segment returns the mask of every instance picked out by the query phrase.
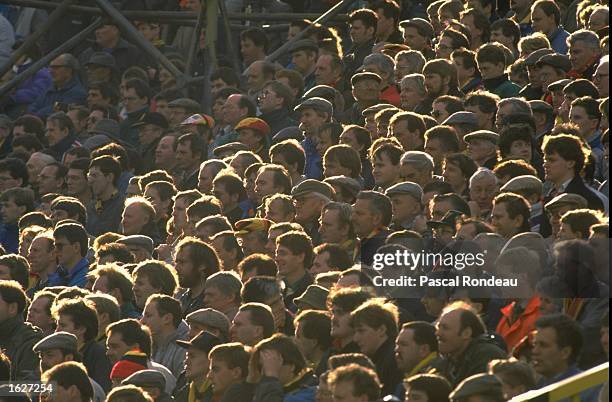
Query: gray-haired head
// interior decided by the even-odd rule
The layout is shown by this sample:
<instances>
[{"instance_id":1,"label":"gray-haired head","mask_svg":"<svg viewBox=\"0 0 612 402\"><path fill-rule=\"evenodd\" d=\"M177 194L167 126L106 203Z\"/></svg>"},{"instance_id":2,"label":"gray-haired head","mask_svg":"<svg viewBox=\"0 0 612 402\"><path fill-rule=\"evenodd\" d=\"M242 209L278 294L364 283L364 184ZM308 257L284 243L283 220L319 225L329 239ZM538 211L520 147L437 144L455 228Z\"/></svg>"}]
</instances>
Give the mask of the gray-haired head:
<instances>
[{"instance_id":1,"label":"gray-haired head","mask_svg":"<svg viewBox=\"0 0 612 402\"><path fill-rule=\"evenodd\" d=\"M474 174L470 177L469 182L469 186L472 187L474 182L478 181L479 180L490 180L496 184L497 186L498 182L498 179L494 172L491 170L487 168L481 167L479 167Z\"/></svg>"},{"instance_id":2,"label":"gray-haired head","mask_svg":"<svg viewBox=\"0 0 612 402\"><path fill-rule=\"evenodd\" d=\"M582 29L572 33L567 39L567 45L570 46L575 44L578 42L583 42L586 47L596 50L601 50L600 44L600 40L596 33L592 31L584 29Z\"/></svg>"},{"instance_id":3,"label":"gray-haired head","mask_svg":"<svg viewBox=\"0 0 612 402\"><path fill-rule=\"evenodd\" d=\"M418 74L409 74L402 78L400 84L400 88L409 88L417 92L421 95L425 95L426 93L424 76L422 74Z\"/></svg>"},{"instance_id":4,"label":"gray-haired head","mask_svg":"<svg viewBox=\"0 0 612 402\"><path fill-rule=\"evenodd\" d=\"M501 99L498 104L498 109L510 105L511 109L510 114L524 114L532 116L532 112L530 104L525 100L521 98L514 97L510 98Z\"/></svg>"},{"instance_id":5,"label":"gray-haired head","mask_svg":"<svg viewBox=\"0 0 612 402\"><path fill-rule=\"evenodd\" d=\"M411 73L421 73L426 62L426 60L420 51L414 50L404 50L396 54L395 58L396 64L401 60L406 62L410 67Z\"/></svg>"},{"instance_id":6,"label":"gray-haired head","mask_svg":"<svg viewBox=\"0 0 612 402\"><path fill-rule=\"evenodd\" d=\"M394 60L390 56L380 53L374 53L365 57L363 64L364 69L371 65L376 65L380 70L382 72L388 75L387 82L391 83L394 82L394 74L395 64Z\"/></svg>"}]
</instances>

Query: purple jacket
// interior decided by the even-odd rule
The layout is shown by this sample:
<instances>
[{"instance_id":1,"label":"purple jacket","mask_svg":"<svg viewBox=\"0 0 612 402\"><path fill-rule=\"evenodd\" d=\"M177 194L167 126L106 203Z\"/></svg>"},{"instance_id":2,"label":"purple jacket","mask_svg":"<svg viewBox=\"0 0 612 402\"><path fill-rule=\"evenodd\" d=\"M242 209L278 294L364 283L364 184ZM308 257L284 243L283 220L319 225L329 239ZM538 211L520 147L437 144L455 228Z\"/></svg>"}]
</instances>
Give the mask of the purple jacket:
<instances>
[{"instance_id":1,"label":"purple jacket","mask_svg":"<svg viewBox=\"0 0 612 402\"><path fill-rule=\"evenodd\" d=\"M52 79L48 68L45 67L41 69L32 76L21 83L16 90L14 94L11 95L12 100L17 104L30 104L47 92L48 89L52 87ZM31 65L29 64L18 66L17 74L21 73Z\"/></svg>"}]
</instances>

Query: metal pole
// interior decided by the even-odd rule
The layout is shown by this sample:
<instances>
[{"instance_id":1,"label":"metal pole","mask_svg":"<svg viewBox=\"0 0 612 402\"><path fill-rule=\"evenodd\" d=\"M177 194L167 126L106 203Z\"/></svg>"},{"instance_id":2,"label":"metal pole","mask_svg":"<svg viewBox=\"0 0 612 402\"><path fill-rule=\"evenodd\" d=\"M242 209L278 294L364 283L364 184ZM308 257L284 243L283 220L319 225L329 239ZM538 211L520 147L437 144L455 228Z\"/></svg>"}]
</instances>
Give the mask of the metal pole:
<instances>
[{"instance_id":1,"label":"metal pole","mask_svg":"<svg viewBox=\"0 0 612 402\"><path fill-rule=\"evenodd\" d=\"M203 23L203 19L205 18L206 10L206 5L205 0L201 0L200 4L200 8L193 36L192 36L189 49L185 71L185 75L190 76L192 75L192 66L196 51L198 45Z\"/></svg>"},{"instance_id":2,"label":"metal pole","mask_svg":"<svg viewBox=\"0 0 612 402\"><path fill-rule=\"evenodd\" d=\"M45 22L37 28L35 32L28 36L19 48L12 52L6 63L0 67L0 77L2 77L10 70L17 60L19 60L35 43L45 33L65 15L69 5L75 0L63 0L61 4L56 8L53 11Z\"/></svg>"},{"instance_id":3,"label":"metal pole","mask_svg":"<svg viewBox=\"0 0 612 402\"><path fill-rule=\"evenodd\" d=\"M192 21L194 24L197 19L197 13L189 11L173 11L125 10L120 13L129 20L152 21L164 23L180 20ZM227 13L227 19L243 21L247 19L251 21L279 21L288 22L302 20L304 19L313 20L321 16L320 14L306 13L254 13L250 14L242 13ZM41 0L2 0L2 4L13 5L43 9L52 10L60 6L60 4ZM69 12L88 15L100 16L105 15L99 8L95 7L75 5L71 5L68 9ZM333 21L346 22L348 16L345 14L338 14L331 17Z\"/></svg>"},{"instance_id":4,"label":"metal pole","mask_svg":"<svg viewBox=\"0 0 612 402\"><path fill-rule=\"evenodd\" d=\"M290 40L286 42L272 53L265 58L266 61L270 62L274 61L285 53L292 44L301 39L309 33L309 29L308 28L299 32L295 37ZM314 21L313 24L322 24L326 22L336 15L342 10L346 7L354 2L356 0L343 0L336 4L331 8Z\"/></svg>"},{"instance_id":5,"label":"metal pole","mask_svg":"<svg viewBox=\"0 0 612 402\"><path fill-rule=\"evenodd\" d=\"M233 37L232 29L230 25L226 6L225 1L221 0L219 3L219 8L224 27L224 31L226 36L226 45L227 51L230 55L233 67L236 72L241 71L239 58L234 48L233 41Z\"/></svg>"},{"instance_id":6,"label":"metal pole","mask_svg":"<svg viewBox=\"0 0 612 402\"><path fill-rule=\"evenodd\" d=\"M128 20L112 5L106 0L95 0L99 7L112 18L135 44L148 54L152 56L162 64L175 78L178 88L183 88L186 82L185 74L180 71L174 64L169 61L167 57L163 54L141 35Z\"/></svg>"},{"instance_id":7,"label":"metal pole","mask_svg":"<svg viewBox=\"0 0 612 402\"><path fill-rule=\"evenodd\" d=\"M102 18L97 18L93 23L52 51L34 63L21 73L5 84L0 87L0 99L15 87L25 80L33 75L55 58L69 50L80 43L84 39L102 25Z\"/></svg>"}]
</instances>

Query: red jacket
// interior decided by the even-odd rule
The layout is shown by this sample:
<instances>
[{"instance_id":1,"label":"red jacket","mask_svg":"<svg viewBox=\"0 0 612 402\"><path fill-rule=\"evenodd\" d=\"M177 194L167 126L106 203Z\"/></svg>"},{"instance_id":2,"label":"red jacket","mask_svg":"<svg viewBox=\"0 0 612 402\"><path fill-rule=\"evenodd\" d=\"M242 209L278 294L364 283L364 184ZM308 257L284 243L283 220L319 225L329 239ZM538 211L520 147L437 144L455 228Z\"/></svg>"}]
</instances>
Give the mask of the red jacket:
<instances>
[{"instance_id":1,"label":"red jacket","mask_svg":"<svg viewBox=\"0 0 612 402\"><path fill-rule=\"evenodd\" d=\"M502 336L506 342L509 351L511 351L518 342L535 328L535 323L540 316L540 298L537 296L533 296L520 316L512 323L510 321L513 315L513 311L516 301L509 304L501 309L502 317L496 328L496 332Z\"/></svg>"}]
</instances>

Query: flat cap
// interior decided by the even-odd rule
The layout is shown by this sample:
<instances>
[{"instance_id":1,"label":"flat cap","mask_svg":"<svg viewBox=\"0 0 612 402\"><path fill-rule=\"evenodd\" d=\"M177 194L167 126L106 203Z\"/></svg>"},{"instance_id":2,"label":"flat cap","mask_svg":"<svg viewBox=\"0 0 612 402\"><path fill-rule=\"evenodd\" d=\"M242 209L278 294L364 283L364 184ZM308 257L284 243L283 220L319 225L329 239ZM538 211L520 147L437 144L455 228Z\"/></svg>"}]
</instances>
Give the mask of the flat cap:
<instances>
[{"instance_id":1,"label":"flat cap","mask_svg":"<svg viewBox=\"0 0 612 402\"><path fill-rule=\"evenodd\" d=\"M420 35L430 39L434 37L435 33L434 29L431 23L425 19L419 18L413 18L411 19L402 21L398 24L401 28L414 27Z\"/></svg>"},{"instance_id":2,"label":"flat cap","mask_svg":"<svg viewBox=\"0 0 612 402\"><path fill-rule=\"evenodd\" d=\"M398 183L390 187L385 191L385 195L390 197L394 195L409 195L419 202L421 202L423 195L423 191L420 185L416 183L408 181Z\"/></svg>"},{"instance_id":3,"label":"flat cap","mask_svg":"<svg viewBox=\"0 0 612 402\"><path fill-rule=\"evenodd\" d=\"M566 73L571 70L572 66L568 56L560 54L554 53L552 54L548 54L543 56L538 59L535 65L539 67L546 65L563 70Z\"/></svg>"},{"instance_id":4,"label":"flat cap","mask_svg":"<svg viewBox=\"0 0 612 402\"><path fill-rule=\"evenodd\" d=\"M208 354L214 347L222 343L220 339L211 333L204 331L197 335L189 341L179 340L176 341L176 344L184 348L194 348L199 350L204 351Z\"/></svg>"},{"instance_id":5,"label":"flat cap","mask_svg":"<svg viewBox=\"0 0 612 402\"><path fill-rule=\"evenodd\" d=\"M562 90L565 86L572 82L572 80L570 79L562 79L549 84L547 88L550 92Z\"/></svg>"},{"instance_id":6,"label":"flat cap","mask_svg":"<svg viewBox=\"0 0 612 402\"><path fill-rule=\"evenodd\" d=\"M551 200L545 204L545 209L551 210L566 206L572 206L579 209L587 208L588 202L585 198L578 194L570 193L563 193L556 196Z\"/></svg>"},{"instance_id":7,"label":"flat cap","mask_svg":"<svg viewBox=\"0 0 612 402\"><path fill-rule=\"evenodd\" d=\"M291 44L288 50L290 53L295 52L301 50L310 50L316 52L318 51L318 47L317 43L310 39L300 39Z\"/></svg>"},{"instance_id":8,"label":"flat cap","mask_svg":"<svg viewBox=\"0 0 612 402\"><path fill-rule=\"evenodd\" d=\"M329 199L333 199L334 193L333 187L327 183L312 179L306 179L298 184L292 188L291 193L292 198L298 198L306 196L312 194L318 194L323 196Z\"/></svg>"},{"instance_id":9,"label":"flat cap","mask_svg":"<svg viewBox=\"0 0 612 402\"><path fill-rule=\"evenodd\" d=\"M140 127L149 124L157 126L167 130L168 124L167 120L163 114L156 112L145 112L141 117L136 123L132 124L132 127Z\"/></svg>"},{"instance_id":10,"label":"flat cap","mask_svg":"<svg viewBox=\"0 0 612 402\"><path fill-rule=\"evenodd\" d=\"M537 177L532 175L521 175L515 177L508 181L505 185L501 187L500 191L505 192L521 192L526 191L541 194L543 190L543 184L541 180Z\"/></svg>"},{"instance_id":11,"label":"flat cap","mask_svg":"<svg viewBox=\"0 0 612 402\"><path fill-rule=\"evenodd\" d=\"M361 114L365 117L367 115L371 114L375 114L382 110L389 108L395 108L396 106L390 104L384 103L378 103L363 110Z\"/></svg>"},{"instance_id":12,"label":"flat cap","mask_svg":"<svg viewBox=\"0 0 612 402\"><path fill-rule=\"evenodd\" d=\"M300 111L304 109L308 109L308 108L316 110L327 113L333 116L333 107L332 103L325 99L318 97L314 97L305 99L298 105L293 109L296 111Z\"/></svg>"},{"instance_id":13,"label":"flat cap","mask_svg":"<svg viewBox=\"0 0 612 402\"><path fill-rule=\"evenodd\" d=\"M359 82L365 80L371 80L375 81L379 84L381 84L382 80L381 76L375 73L369 72L361 72L354 74L351 78L351 85L354 85Z\"/></svg>"},{"instance_id":14,"label":"flat cap","mask_svg":"<svg viewBox=\"0 0 612 402\"><path fill-rule=\"evenodd\" d=\"M495 400L504 400L502 388L502 384L496 376L484 373L480 373L469 377L463 380L451 393L449 397L453 402L470 398L472 396L478 396L476 395L492 397Z\"/></svg>"},{"instance_id":15,"label":"flat cap","mask_svg":"<svg viewBox=\"0 0 612 402\"><path fill-rule=\"evenodd\" d=\"M333 187L338 187L344 191L348 192L352 197L356 197L359 192L364 188L361 183L355 179L347 176L339 176L334 176L324 179L324 182L329 184Z\"/></svg>"},{"instance_id":16,"label":"flat cap","mask_svg":"<svg viewBox=\"0 0 612 402\"><path fill-rule=\"evenodd\" d=\"M247 117L239 122L235 127L236 132L241 129L250 129L258 132L264 136L268 136L270 134L271 130L270 126L263 120L259 118L253 117Z\"/></svg>"},{"instance_id":17,"label":"flat cap","mask_svg":"<svg viewBox=\"0 0 612 402\"><path fill-rule=\"evenodd\" d=\"M423 167L427 166L430 170L434 170L434 162L432 157L428 154L422 151L408 151L402 155L401 160L401 164L408 163L413 163Z\"/></svg>"},{"instance_id":18,"label":"flat cap","mask_svg":"<svg viewBox=\"0 0 612 402\"><path fill-rule=\"evenodd\" d=\"M215 157L221 158L225 156L230 156L240 151L244 151L248 150L248 146L240 142L230 142L232 143L225 144L214 148L213 153Z\"/></svg>"},{"instance_id":19,"label":"flat cap","mask_svg":"<svg viewBox=\"0 0 612 402\"><path fill-rule=\"evenodd\" d=\"M478 130L464 136L464 141L467 142L478 139L487 140L495 144L497 144L499 140L499 134L488 130Z\"/></svg>"},{"instance_id":20,"label":"flat cap","mask_svg":"<svg viewBox=\"0 0 612 402\"><path fill-rule=\"evenodd\" d=\"M302 131L296 126L290 126L282 129L275 134L272 138L272 145L288 139L294 139L301 143L304 138Z\"/></svg>"},{"instance_id":21,"label":"flat cap","mask_svg":"<svg viewBox=\"0 0 612 402\"><path fill-rule=\"evenodd\" d=\"M323 310L327 310L326 301L329 294L329 290L322 286L313 284L308 286L306 290L301 296L294 299L294 301L297 307L302 310L309 309Z\"/></svg>"},{"instance_id":22,"label":"flat cap","mask_svg":"<svg viewBox=\"0 0 612 402\"><path fill-rule=\"evenodd\" d=\"M269 228L273 222L267 219L261 218L249 218L240 220L235 223L235 236L243 236L254 232L263 231L267 232Z\"/></svg>"},{"instance_id":23,"label":"flat cap","mask_svg":"<svg viewBox=\"0 0 612 402\"><path fill-rule=\"evenodd\" d=\"M88 134L101 134L113 139L117 138L119 134L120 130L119 124L117 121L110 119L101 119L96 122L92 128L88 130Z\"/></svg>"},{"instance_id":24,"label":"flat cap","mask_svg":"<svg viewBox=\"0 0 612 402\"><path fill-rule=\"evenodd\" d=\"M545 49L540 49L536 50L531 53L524 59L526 66L534 66L540 58L546 55L555 53L555 51L549 48Z\"/></svg>"},{"instance_id":25,"label":"flat cap","mask_svg":"<svg viewBox=\"0 0 612 402\"><path fill-rule=\"evenodd\" d=\"M156 370L150 369L138 371L126 378L120 383L123 385L133 385L139 387L144 387L157 388L163 391L165 390L166 382L164 375L160 372Z\"/></svg>"},{"instance_id":26,"label":"flat cap","mask_svg":"<svg viewBox=\"0 0 612 402\"><path fill-rule=\"evenodd\" d=\"M33 346L32 350L36 353L49 350L56 349L60 349L71 352L75 352L78 350L77 345L77 340L76 336L70 333L66 332L55 332L45 337Z\"/></svg>"},{"instance_id":27,"label":"flat cap","mask_svg":"<svg viewBox=\"0 0 612 402\"><path fill-rule=\"evenodd\" d=\"M183 108L188 110L192 110L195 112L200 110L201 109L201 105L197 102L196 101L189 98L179 98L169 102L168 105L170 107L179 108Z\"/></svg>"},{"instance_id":28,"label":"flat cap","mask_svg":"<svg viewBox=\"0 0 612 402\"><path fill-rule=\"evenodd\" d=\"M205 126L210 128L214 128L215 124L214 120L211 116L204 114L194 114L184 120L180 125L183 126L197 125L198 126Z\"/></svg>"},{"instance_id":29,"label":"flat cap","mask_svg":"<svg viewBox=\"0 0 612 402\"><path fill-rule=\"evenodd\" d=\"M93 53L85 64L86 66L91 65L96 65L111 68L113 69L116 68L116 63L114 58L111 54L101 51Z\"/></svg>"},{"instance_id":30,"label":"flat cap","mask_svg":"<svg viewBox=\"0 0 612 402\"><path fill-rule=\"evenodd\" d=\"M212 308L202 308L189 314L185 317L186 321L190 324L194 323L205 326L214 328L219 330L224 338L228 340L229 336L230 322L226 315Z\"/></svg>"},{"instance_id":31,"label":"flat cap","mask_svg":"<svg viewBox=\"0 0 612 402\"><path fill-rule=\"evenodd\" d=\"M91 151L95 150L113 142L108 136L101 134L94 134L86 139L83 143L83 147Z\"/></svg>"},{"instance_id":32,"label":"flat cap","mask_svg":"<svg viewBox=\"0 0 612 402\"><path fill-rule=\"evenodd\" d=\"M478 119L475 113L467 111L459 111L450 115L443 123L443 125L462 124L467 124L475 126L478 126Z\"/></svg>"},{"instance_id":33,"label":"flat cap","mask_svg":"<svg viewBox=\"0 0 612 402\"><path fill-rule=\"evenodd\" d=\"M115 242L123 244L127 246L140 247L146 250L150 254L152 254L154 246L154 242L149 236L141 235L131 235L125 236Z\"/></svg>"},{"instance_id":34,"label":"flat cap","mask_svg":"<svg viewBox=\"0 0 612 402\"><path fill-rule=\"evenodd\" d=\"M547 102L540 100L530 100L528 102L533 112L546 113L550 112L551 114L553 111L553 107Z\"/></svg>"}]
</instances>

